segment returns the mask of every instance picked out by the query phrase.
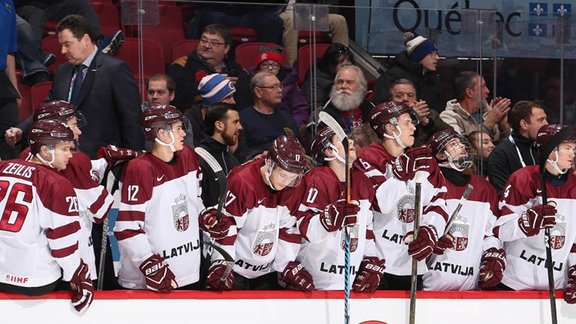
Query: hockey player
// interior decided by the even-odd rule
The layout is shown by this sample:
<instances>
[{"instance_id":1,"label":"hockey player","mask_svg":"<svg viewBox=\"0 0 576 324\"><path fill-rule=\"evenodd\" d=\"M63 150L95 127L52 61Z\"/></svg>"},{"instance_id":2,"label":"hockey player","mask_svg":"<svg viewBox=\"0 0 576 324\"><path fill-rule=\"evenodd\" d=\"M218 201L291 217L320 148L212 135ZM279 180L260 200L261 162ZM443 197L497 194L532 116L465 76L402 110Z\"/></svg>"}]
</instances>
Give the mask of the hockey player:
<instances>
[{"instance_id":1,"label":"hockey player","mask_svg":"<svg viewBox=\"0 0 576 324\"><path fill-rule=\"evenodd\" d=\"M121 203L114 233L119 242L120 252L119 284L125 288L134 289L148 289L153 291L168 292L178 287L189 289L199 288L200 246L198 215L204 208L201 197L199 161L196 153L184 143L186 132L183 128L181 111L172 106L154 105L143 112L142 124L147 140L152 144L152 150L128 162L121 179Z\"/></svg>"},{"instance_id":2,"label":"hockey player","mask_svg":"<svg viewBox=\"0 0 576 324\"><path fill-rule=\"evenodd\" d=\"M496 220L498 199L496 192L484 177L477 175L468 175L466 171L473 166L473 149L470 143L463 137L450 128L435 133L428 142L444 176L447 189L445 197L448 214L454 217L454 221L450 227L446 229L437 243L434 252L438 256L433 256L427 260L429 271L423 274L424 290L439 291L460 291L491 288L500 283L505 266L505 254L498 239L493 236L492 231ZM458 213L454 214L468 186L472 186L469 196L464 200Z\"/></svg>"},{"instance_id":3,"label":"hockey player","mask_svg":"<svg viewBox=\"0 0 576 324\"><path fill-rule=\"evenodd\" d=\"M513 173L505 185L500 204L501 208L501 215L497 222L498 227L495 232L503 242L507 255L507 265L502 282L504 288L515 290L548 290L548 283L546 263L545 227L550 229L550 246L552 254L553 285L555 289L565 288L564 299L570 303L576 302L576 224L572 216L576 206L576 176L570 171L574 166L573 161L575 156L576 138L571 127L555 124L542 126L537 133L536 142L540 150L540 165L525 167ZM545 194L548 204L542 205ZM542 171L545 182L545 188L542 184Z\"/></svg>"},{"instance_id":4,"label":"hockey player","mask_svg":"<svg viewBox=\"0 0 576 324\"><path fill-rule=\"evenodd\" d=\"M299 235L295 232L296 213L301 197L297 194L298 190L289 190L284 188L297 186L305 172L306 162L305 151L296 138L283 135L273 141L268 150L267 157L256 159L234 168L228 178L228 190L221 219L217 221L216 211L210 208L200 216L201 227L206 231L236 260L233 270L217 251L212 256L212 262L206 282L207 289L278 289L278 272L280 272L280 280L288 288L308 291L314 289L310 273L298 262L294 262L299 248Z\"/></svg>"},{"instance_id":5,"label":"hockey player","mask_svg":"<svg viewBox=\"0 0 576 324\"><path fill-rule=\"evenodd\" d=\"M113 201L111 196L107 190L103 186L99 184L99 178L93 170L90 158L86 153L79 151L76 146L73 154L74 158L70 160L66 169L60 172L72 183L78 199L79 217L81 227L79 245L80 256L88 265L92 279L97 280L97 274L92 236L92 223L101 223L106 215ZM83 125L85 121L80 113L70 103L60 100L57 100L44 103L34 111L33 121L51 119L59 121L70 128L74 135L74 141L76 145L82 133L78 125ZM23 150L20 157L29 161L33 156L28 148Z\"/></svg>"},{"instance_id":6,"label":"hockey player","mask_svg":"<svg viewBox=\"0 0 576 324\"><path fill-rule=\"evenodd\" d=\"M370 124L382 142L368 146L362 150L354 164L355 168L362 171L371 181L376 191L374 209L374 232L378 258L386 259L386 270L380 285L380 289L410 290L411 263L412 257L419 261L423 260L432 253L439 234L443 233L447 218L444 197L445 188L444 180L429 147L408 148L413 145L416 120L411 114L411 110L406 104L389 101L376 106L370 113ZM417 240L412 238L413 223L415 210L415 174L420 170L422 215ZM418 262L418 288L421 289L421 276L426 270L425 262Z\"/></svg>"},{"instance_id":7,"label":"hockey player","mask_svg":"<svg viewBox=\"0 0 576 324\"><path fill-rule=\"evenodd\" d=\"M29 132L29 141L33 157L31 161L11 160L0 162L0 207L2 211L0 221L0 290L34 296L46 294L56 287L60 279L69 282L73 292L72 304L79 313L85 311L93 301L93 287L87 264L82 261L78 248L80 226L78 215L78 201L71 183L58 172L66 168L72 156L71 150L74 146L74 136L72 130L57 120L41 120L32 123Z\"/></svg>"},{"instance_id":8,"label":"hockey player","mask_svg":"<svg viewBox=\"0 0 576 324\"><path fill-rule=\"evenodd\" d=\"M358 170L351 170L351 203L346 202L345 149L341 141L328 126L318 130L311 145L311 149L317 161L324 165L313 169L304 176L302 189L304 194L299 210L298 225L302 238L300 250L297 259L312 275L316 289L325 290L344 290L345 274L344 227L350 232L350 259L351 273L356 276L352 286L353 290L359 292L371 292L377 289L384 271L384 260L376 257L372 227L372 217L371 204L374 198L374 191L368 178ZM350 139L349 146L348 168L356 158L354 143Z\"/></svg>"}]
</instances>

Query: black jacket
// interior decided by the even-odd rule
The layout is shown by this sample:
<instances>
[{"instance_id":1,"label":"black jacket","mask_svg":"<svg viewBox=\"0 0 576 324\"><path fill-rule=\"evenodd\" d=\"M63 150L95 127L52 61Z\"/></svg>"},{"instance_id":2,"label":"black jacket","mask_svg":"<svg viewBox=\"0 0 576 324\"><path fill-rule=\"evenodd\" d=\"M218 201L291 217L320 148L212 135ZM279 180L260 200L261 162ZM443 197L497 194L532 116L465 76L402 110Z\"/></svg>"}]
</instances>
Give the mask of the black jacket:
<instances>
[{"instance_id":1,"label":"black jacket","mask_svg":"<svg viewBox=\"0 0 576 324\"><path fill-rule=\"evenodd\" d=\"M207 150L218 162L222 168L226 177L234 166L238 165L239 163L235 156L228 151L228 146L217 141L212 138L207 136L200 144L199 146ZM218 180L215 173L204 160L200 158L200 166L203 174L202 185L202 199L206 207L217 205L219 201L220 190L219 192Z\"/></svg>"},{"instance_id":2,"label":"black jacket","mask_svg":"<svg viewBox=\"0 0 576 324\"><path fill-rule=\"evenodd\" d=\"M533 141L516 133L512 133L511 136L514 142L510 141L510 137L504 140L494 148L488 159L488 177L489 181L494 187L500 196L510 175L519 169L523 167L516 147L518 149L526 166L537 165L539 155Z\"/></svg>"}]
</instances>

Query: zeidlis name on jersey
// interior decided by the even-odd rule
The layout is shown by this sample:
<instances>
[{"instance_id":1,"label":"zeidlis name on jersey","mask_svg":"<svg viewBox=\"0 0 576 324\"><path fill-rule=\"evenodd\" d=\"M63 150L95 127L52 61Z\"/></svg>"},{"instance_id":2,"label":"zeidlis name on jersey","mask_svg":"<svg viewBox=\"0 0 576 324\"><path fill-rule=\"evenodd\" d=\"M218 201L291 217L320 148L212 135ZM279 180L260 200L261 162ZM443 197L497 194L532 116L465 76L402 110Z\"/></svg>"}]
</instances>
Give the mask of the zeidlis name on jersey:
<instances>
[{"instance_id":1,"label":"zeidlis name on jersey","mask_svg":"<svg viewBox=\"0 0 576 324\"><path fill-rule=\"evenodd\" d=\"M164 258L168 258L180 256L180 255L191 252L200 248L200 240L196 240L196 242L189 242L184 244L177 247L172 248L169 250L164 250L162 251L162 255Z\"/></svg>"},{"instance_id":2,"label":"zeidlis name on jersey","mask_svg":"<svg viewBox=\"0 0 576 324\"><path fill-rule=\"evenodd\" d=\"M35 167L27 166L21 164L15 163L8 163L7 167L1 172L6 174L10 174L22 177L29 178L31 177L36 168Z\"/></svg>"}]
</instances>

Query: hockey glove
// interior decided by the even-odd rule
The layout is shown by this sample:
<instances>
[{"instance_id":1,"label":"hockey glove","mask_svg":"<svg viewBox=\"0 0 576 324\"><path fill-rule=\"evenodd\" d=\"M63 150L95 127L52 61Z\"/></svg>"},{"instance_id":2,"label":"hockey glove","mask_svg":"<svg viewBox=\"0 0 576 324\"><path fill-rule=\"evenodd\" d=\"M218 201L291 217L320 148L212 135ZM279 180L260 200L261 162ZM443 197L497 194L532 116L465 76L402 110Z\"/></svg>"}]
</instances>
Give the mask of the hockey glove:
<instances>
[{"instance_id":1,"label":"hockey glove","mask_svg":"<svg viewBox=\"0 0 576 324\"><path fill-rule=\"evenodd\" d=\"M315 288L311 274L298 262L294 261L290 261L286 267L280 275L280 280L285 284L287 289L295 290L310 291L314 290Z\"/></svg>"},{"instance_id":2,"label":"hockey glove","mask_svg":"<svg viewBox=\"0 0 576 324\"><path fill-rule=\"evenodd\" d=\"M328 205L323 212L320 213L320 222L325 229L329 232L334 232L340 230L346 226L353 226L357 221L357 214L360 210L358 203L354 201L349 203L347 203L345 199L339 199L336 203Z\"/></svg>"},{"instance_id":3,"label":"hockey glove","mask_svg":"<svg viewBox=\"0 0 576 324\"><path fill-rule=\"evenodd\" d=\"M234 277L233 272L234 263L228 261L222 260L215 260L211 265L205 283L207 289L222 290L228 290L232 289L234 281Z\"/></svg>"},{"instance_id":4,"label":"hockey glove","mask_svg":"<svg viewBox=\"0 0 576 324\"><path fill-rule=\"evenodd\" d=\"M145 278L147 289L158 292L169 292L178 287L177 283L175 280L175 276L169 268L168 264L158 254L154 254L144 261L139 267Z\"/></svg>"},{"instance_id":5,"label":"hockey glove","mask_svg":"<svg viewBox=\"0 0 576 324\"><path fill-rule=\"evenodd\" d=\"M77 268L70 281L70 285L73 293L71 300L72 306L80 313L82 313L88 309L93 299L94 288L92 282L87 264L81 259L79 267Z\"/></svg>"},{"instance_id":6,"label":"hockey glove","mask_svg":"<svg viewBox=\"0 0 576 324\"><path fill-rule=\"evenodd\" d=\"M199 218L199 227L205 232L209 234L212 239L219 240L225 238L228 234L229 229L232 223L228 217L221 215L220 220L216 217L217 209L213 207L210 207L205 209L200 213Z\"/></svg>"},{"instance_id":7,"label":"hockey glove","mask_svg":"<svg viewBox=\"0 0 576 324\"><path fill-rule=\"evenodd\" d=\"M484 252L481 259L481 263L479 273L479 289L485 289L492 288L501 282L506 265L505 258L506 254L504 249L499 249L492 247L494 248L490 248Z\"/></svg>"},{"instance_id":8,"label":"hockey glove","mask_svg":"<svg viewBox=\"0 0 576 324\"><path fill-rule=\"evenodd\" d=\"M418 234L417 238L408 244L408 254L413 257L417 260L420 261L424 259L433 252L434 247L436 243L436 236L434 228L425 225L419 226ZM409 236L410 232L405 235Z\"/></svg>"},{"instance_id":9,"label":"hockey glove","mask_svg":"<svg viewBox=\"0 0 576 324\"><path fill-rule=\"evenodd\" d=\"M139 156L143 154L143 152L125 148L121 148L114 145L107 145L99 148L97 154L97 159L104 158L110 167L114 166L118 162L130 160Z\"/></svg>"},{"instance_id":10,"label":"hockey glove","mask_svg":"<svg viewBox=\"0 0 576 324\"><path fill-rule=\"evenodd\" d=\"M576 302L576 266L572 266L568 268L567 277L567 281L564 290L564 299L567 303L571 304L575 304Z\"/></svg>"},{"instance_id":11,"label":"hockey glove","mask_svg":"<svg viewBox=\"0 0 576 324\"><path fill-rule=\"evenodd\" d=\"M427 146L418 147L409 149L403 154L397 157L393 166L392 171L396 178L402 181L406 181L414 178L415 174L417 171L429 169L433 160L433 151Z\"/></svg>"},{"instance_id":12,"label":"hockey glove","mask_svg":"<svg viewBox=\"0 0 576 324\"><path fill-rule=\"evenodd\" d=\"M446 234L439 238L434 247L434 249L433 253L437 255L443 255L447 249L453 248L454 244L454 242L453 237L448 234Z\"/></svg>"},{"instance_id":13,"label":"hockey glove","mask_svg":"<svg viewBox=\"0 0 576 324\"><path fill-rule=\"evenodd\" d=\"M384 274L385 264L385 260L374 257L365 257L360 265L359 270L352 287L353 291L358 292L374 292L379 286L382 278Z\"/></svg>"},{"instance_id":14,"label":"hockey glove","mask_svg":"<svg viewBox=\"0 0 576 324\"><path fill-rule=\"evenodd\" d=\"M555 216L557 212L555 207L550 205L537 205L525 211L518 220L519 227L522 232L528 237L532 236L537 235L542 227L551 227L556 224Z\"/></svg>"}]
</instances>

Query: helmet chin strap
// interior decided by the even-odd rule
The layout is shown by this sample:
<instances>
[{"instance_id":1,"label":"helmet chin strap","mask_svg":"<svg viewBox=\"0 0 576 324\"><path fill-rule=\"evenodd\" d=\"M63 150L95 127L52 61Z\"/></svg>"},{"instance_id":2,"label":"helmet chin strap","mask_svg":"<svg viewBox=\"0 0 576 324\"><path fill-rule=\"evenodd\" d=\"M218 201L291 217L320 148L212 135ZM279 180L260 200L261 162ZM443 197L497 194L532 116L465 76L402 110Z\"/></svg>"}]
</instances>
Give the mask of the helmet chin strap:
<instances>
[{"instance_id":1,"label":"helmet chin strap","mask_svg":"<svg viewBox=\"0 0 576 324\"><path fill-rule=\"evenodd\" d=\"M42 158L42 157L39 152L35 155L43 164L51 168L56 169L52 164L54 161L55 163L55 150L56 149L52 148L48 150L51 156L51 161L46 161L46 160Z\"/></svg>"},{"instance_id":2,"label":"helmet chin strap","mask_svg":"<svg viewBox=\"0 0 576 324\"><path fill-rule=\"evenodd\" d=\"M439 165L445 167L449 167L460 172L461 172L468 168L472 167L472 162L469 158L465 157L461 157L455 160L451 157L451 155L446 151L448 150L444 150L443 154L447 157L447 161L443 161L439 163Z\"/></svg>"},{"instance_id":3,"label":"helmet chin strap","mask_svg":"<svg viewBox=\"0 0 576 324\"><path fill-rule=\"evenodd\" d=\"M274 162L273 162L268 159L266 159L266 166L265 173L266 181L268 185L272 190L277 191L278 191L273 185L271 179L271 175L274 168Z\"/></svg>"},{"instance_id":4,"label":"helmet chin strap","mask_svg":"<svg viewBox=\"0 0 576 324\"><path fill-rule=\"evenodd\" d=\"M568 169L563 169L565 170L560 169L558 165L558 152L557 148L553 151L555 155L555 160L553 160L547 159L547 163L548 162L551 164L555 171L556 171L560 174L564 174L567 173Z\"/></svg>"},{"instance_id":5,"label":"helmet chin strap","mask_svg":"<svg viewBox=\"0 0 576 324\"><path fill-rule=\"evenodd\" d=\"M174 145L175 141L175 139L172 131L171 129L167 131L170 133L171 142L167 144L167 143L162 142L158 137L155 138L155 142L163 146L165 146L169 147L172 152L176 152L176 149Z\"/></svg>"},{"instance_id":6,"label":"helmet chin strap","mask_svg":"<svg viewBox=\"0 0 576 324\"><path fill-rule=\"evenodd\" d=\"M408 147L402 142L402 141L400 137L402 135L402 131L398 125L394 125L398 131L398 134L391 135L385 134L384 133L384 137L391 139L393 139L397 142L400 147L404 149Z\"/></svg>"},{"instance_id":7,"label":"helmet chin strap","mask_svg":"<svg viewBox=\"0 0 576 324\"><path fill-rule=\"evenodd\" d=\"M333 152L334 156L335 157L325 157L324 160L326 161L330 161L335 159L342 163L342 164L346 164L345 159L341 156L338 153L338 151L336 147L331 143L329 143L328 146L329 149Z\"/></svg>"}]
</instances>

